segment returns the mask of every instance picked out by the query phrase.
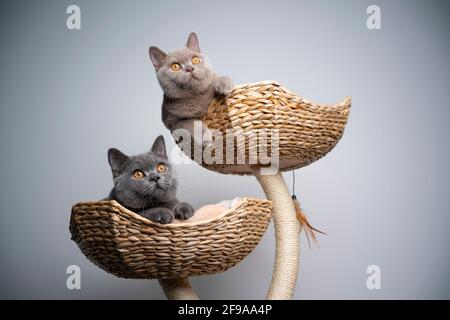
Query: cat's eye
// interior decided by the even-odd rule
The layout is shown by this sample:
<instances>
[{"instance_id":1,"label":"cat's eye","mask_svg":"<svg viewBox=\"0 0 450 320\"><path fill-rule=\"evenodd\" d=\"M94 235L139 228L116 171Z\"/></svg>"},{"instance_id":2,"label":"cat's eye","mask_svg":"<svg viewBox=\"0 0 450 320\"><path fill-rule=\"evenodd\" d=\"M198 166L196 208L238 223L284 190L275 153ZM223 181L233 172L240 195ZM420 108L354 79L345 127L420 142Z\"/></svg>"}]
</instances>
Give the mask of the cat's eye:
<instances>
[{"instance_id":1,"label":"cat's eye","mask_svg":"<svg viewBox=\"0 0 450 320\"><path fill-rule=\"evenodd\" d=\"M201 61L201 59L199 57L195 56L191 58L191 60L194 65L195 63L195 65L200 63Z\"/></svg>"},{"instance_id":2,"label":"cat's eye","mask_svg":"<svg viewBox=\"0 0 450 320\"><path fill-rule=\"evenodd\" d=\"M167 166L165 164L161 163L159 163L156 168L157 172L162 173L166 171L167 170Z\"/></svg>"},{"instance_id":3,"label":"cat's eye","mask_svg":"<svg viewBox=\"0 0 450 320\"><path fill-rule=\"evenodd\" d=\"M172 63L171 68L173 71L179 71L181 69L181 65L178 63Z\"/></svg>"},{"instance_id":4,"label":"cat's eye","mask_svg":"<svg viewBox=\"0 0 450 320\"><path fill-rule=\"evenodd\" d=\"M133 172L133 178L139 180L144 178L145 177L145 173L144 172L140 170L137 170Z\"/></svg>"}]
</instances>

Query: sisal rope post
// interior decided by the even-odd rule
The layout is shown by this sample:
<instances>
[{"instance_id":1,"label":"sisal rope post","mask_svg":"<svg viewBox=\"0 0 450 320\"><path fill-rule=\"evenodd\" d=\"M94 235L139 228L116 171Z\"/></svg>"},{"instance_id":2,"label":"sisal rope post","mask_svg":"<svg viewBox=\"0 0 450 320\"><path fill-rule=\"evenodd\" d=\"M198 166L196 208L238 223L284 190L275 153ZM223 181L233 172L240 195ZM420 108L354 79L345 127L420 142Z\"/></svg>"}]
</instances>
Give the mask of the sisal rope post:
<instances>
[{"instance_id":1,"label":"sisal rope post","mask_svg":"<svg viewBox=\"0 0 450 320\"><path fill-rule=\"evenodd\" d=\"M168 300L198 300L199 298L197 294L193 290L188 278L173 278L169 279L159 279L158 281L164 292Z\"/></svg>"},{"instance_id":2,"label":"sisal rope post","mask_svg":"<svg viewBox=\"0 0 450 320\"><path fill-rule=\"evenodd\" d=\"M264 175L260 173L260 168L254 166L252 169L253 173L261 185L268 199L272 201L273 207L272 215L274 223L276 244L274 268L271 283L267 295L267 300L287 300L292 299L296 285L299 268L299 259L300 255L299 238L300 225L297 219L294 204L286 184L280 171L273 175Z\"/></svg>"}]
</instances>

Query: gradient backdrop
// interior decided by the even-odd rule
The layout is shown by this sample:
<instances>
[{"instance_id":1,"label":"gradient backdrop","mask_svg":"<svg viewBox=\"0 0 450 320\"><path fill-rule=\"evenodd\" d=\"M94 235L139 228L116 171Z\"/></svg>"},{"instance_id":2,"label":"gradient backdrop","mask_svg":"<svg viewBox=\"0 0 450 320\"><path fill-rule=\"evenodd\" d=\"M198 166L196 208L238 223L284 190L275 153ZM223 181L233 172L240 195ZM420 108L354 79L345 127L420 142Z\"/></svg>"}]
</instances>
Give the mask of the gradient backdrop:
<instances>
[{"instance_id":1,"label":"gradient backdrop","mask_svg":"<svg viewBox=\"0 0 450 320\"><path fill-rule=\"evenodd\" d=\"M320 237L320 249L309 249L303 235L301 267L295 298L369 298L450 298L449 201L450 169L449 137L450 23L448 17L450 6L446 1L63 1L2 1L0 5L0 197L0 298L123 299L160 299L164 297L156 281L118 279L91 264L70 239L68 227L71 205L76 202L102 198L110 191L112 180L106 157L106 149L113 146L131 154L146 151L156 136L162 132L171 147L175 146L160 120L161 92L146 51L151 44L170 51L183 45L189 32L197 31L203 51L208 54L219 74L228 75L237 83L274 79L308 99L322 103L335 103L347 95L353 96L353 108L344 137L329 155L310 166L297 171L297 193L313 225L328 232L328 236ZM202 299L264 298L270 281L274 254L274 235L272 224L259 246L245 261L226 273L191 279ZM195 207L239 196L264 196L255 178L219 175L192 164L179 166L180 185L179 197L192 203ZM66 29L66 6L78 4L82 12L82 30ZM65 269L72 264L81 266L81 290L67 290ZM368 290L366 286L366 268L373 263L381 267L381 290ZM382 30L368 30L366 9L371 3L381 6ZM292 176L289 172L285 177L290 185Z\"/></svg>"}]
</instances>

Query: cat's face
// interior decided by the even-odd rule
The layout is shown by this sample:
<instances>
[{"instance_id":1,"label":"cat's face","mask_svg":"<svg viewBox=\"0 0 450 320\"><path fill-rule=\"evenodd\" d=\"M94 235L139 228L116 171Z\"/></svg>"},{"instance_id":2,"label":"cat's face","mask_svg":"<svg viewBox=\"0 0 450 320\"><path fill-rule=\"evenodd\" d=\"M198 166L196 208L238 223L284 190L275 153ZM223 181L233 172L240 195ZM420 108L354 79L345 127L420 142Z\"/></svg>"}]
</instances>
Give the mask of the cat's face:
<instances>
[{"instance_id":1,"label":"cat's face","mask_svg":"<svg viewBox=\"0 0 450 320\"><path fill-rule=\"evenodd\" d=\"M201 53L197 37L195 33L191 33L189 37L185 48L178 49L167 54L155 46L149 49L149 54L156 71L158 80L165 94L170 97L175 98L184 98L189 96L193 92L197 93L205 91L213 85L214 73L210 61L205 55Z\"/></svg>"},{"instance_id":2,"label":"cat's face","mask_svg":"<svg viewBox=\"0 0 450 320\"><path fill-rule=\"evenodd\" d=\"M176 197L175 196L177 184L174 169L168 159L166 153L165 145L163 137L159 136L155 141L151 150L146 153L134 156L128 156L116 149L110 149L108 152L108 158L113 174L115 189L114 189L117 200L125 206L137 209L150 206L159 202L166 202Z\"/></svg>"}]
</instances>

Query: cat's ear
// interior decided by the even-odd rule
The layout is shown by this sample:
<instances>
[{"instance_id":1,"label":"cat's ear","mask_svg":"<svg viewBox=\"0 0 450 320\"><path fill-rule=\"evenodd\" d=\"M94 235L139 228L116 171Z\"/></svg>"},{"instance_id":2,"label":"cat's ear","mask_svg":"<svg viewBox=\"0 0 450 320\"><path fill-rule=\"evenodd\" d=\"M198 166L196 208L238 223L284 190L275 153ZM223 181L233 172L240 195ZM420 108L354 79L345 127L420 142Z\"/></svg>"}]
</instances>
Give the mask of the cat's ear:
<instances>
[{"instance_id":1,"label":"cat's ear","mask_svg":"<svg viewBox=\"0 0 450 320\"><path fill-rule=\"evenodd\" d=\"M151 153L152 152L161 157L167 159L166 148L164 138L162 135L159 135L155 140L151 149Z\"/></svg>"},{"instance_id":2,"label":"cat's ear","mask_svg":"<svg viewBox=\"0 0 450 320\"><path fill-rule=\"evenodd\" d=\"M186 45L186 47L190 49L199 53L200 53L199 41L198 40L196 33L192 32L189 35Z\"/></svg>"},{"instance_id":3,"label":"cat's ear","mask_svg":"<svg viewBox=\"0 0 450 320\"><path fill-rule=\"evenodd\" d=\"M156 70L158 70L162 65L167 56L167 54L163 51L157 47L152 46L152 47L149 48L149 55L152 62Z\"/></svg>"},{"instance_id":4,"label":"cat's ear","mask_svg":"<svg viewBox=\"0 0 450 320\"><path fill-rule=\"evenodd\" d=\"M108 161L110 165L113 175L114 176L115 176L121 173L125 164L129 159L129 157L117 149L113 148L112 148L108 150Z\"/></svg>"}]
</instances>

